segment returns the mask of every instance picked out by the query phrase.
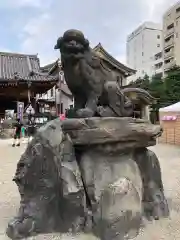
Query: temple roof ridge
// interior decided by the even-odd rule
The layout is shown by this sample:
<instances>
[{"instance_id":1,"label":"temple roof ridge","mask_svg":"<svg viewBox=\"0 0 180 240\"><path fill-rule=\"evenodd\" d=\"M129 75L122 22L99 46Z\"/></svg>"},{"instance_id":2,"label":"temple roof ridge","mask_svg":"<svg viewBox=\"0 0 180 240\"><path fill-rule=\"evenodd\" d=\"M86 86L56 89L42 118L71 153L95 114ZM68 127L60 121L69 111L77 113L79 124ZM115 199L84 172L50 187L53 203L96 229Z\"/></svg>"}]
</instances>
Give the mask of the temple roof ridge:
<instances>
[{"instance_id":1,"label":"temple roof ridge","mask_svg":"<svg viewBox=\"0 0 180 240\"><path fill-rule=\"evenodd\" d=\"M40 66L40 59L39 59L37 54L25 54L21 53L5 52L0 52L0 82L4 81L17 80L23 80L28 81L26 80L35 81L56 81L56 77L43 74L42 73Z\"/></svg>"},{"instance_id":2,"label":"temple roof ridge","mask_svg":"<svg viewBox=\"0 0 180 240\"><path fill-rule=\"evenodd\" d=\"M103 59L108 61L114 65L117 69L123 70L123 69L130 73L135 74L136 72L137 71L121 63L115 58L105 50L101 43L100 42L92 49L96 52L101 52L103 54L105 58L103 58Z\"/></svg>"},{"instance_id":3,"label":"temple roof ridge","mask_svg":"<svg viewBox=\"0 0 180 240\"><path fill-rule=\"evenodd\" d=\"M3 56L18 57L27 57L34 58L38 58L38 54L27 54L23 53L11 52L4 52L0 51L0 55Z\"/></svg>"},{"instance_id":4,"label":"temple roof ridge","mask_svg":"<svg viewBox=\"0 0 180 240\"><path fill-rule=\"evenodd\" d=\"M124 65L124 64L120 62L105 50L100 41L94 48L91 48L97 55L105 61L109 62L112 65L117 69L119 70L128 76L130 76L136 73L136 70L132 69L130 66ZM47 70L49 73L50 74L57 68L58 64L59 58L58 59L50 64L49 64L40 68L43 70Z\"/></svg>"}]
</instances>

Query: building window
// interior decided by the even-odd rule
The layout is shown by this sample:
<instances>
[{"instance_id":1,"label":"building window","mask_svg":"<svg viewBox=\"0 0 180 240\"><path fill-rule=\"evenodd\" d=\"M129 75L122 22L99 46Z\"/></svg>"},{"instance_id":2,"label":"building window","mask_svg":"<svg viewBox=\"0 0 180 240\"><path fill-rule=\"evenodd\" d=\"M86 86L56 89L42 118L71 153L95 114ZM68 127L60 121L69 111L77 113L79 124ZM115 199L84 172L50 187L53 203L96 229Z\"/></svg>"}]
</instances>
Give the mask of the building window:
<instances>
[{"instance_id":1,"label":"building window","mask_svg":"<svg viewBox=\"0 0 180 240\"><path fill-rule=\"evenodd\" d=\"M174 27L174 23L171 24L167 26L167 30L169 30L173 28Z\"/></svg>"},{"instance_id":2,"label":"building window","mask_svg":"<svg viewBox=\"0 0 180 240\"><path fill-rule=\"evenodd\" d=\"M157 35L157 39L160 39L160 35Z\"/></svg>"},{"instance_id":3,"label":"building window","mask_svg":"<svg viewBox=\"0 0 180 240\"><path fill-rule=\"evenodd\" d=\"M123 78L119 76L117 76L117 82L119 86L122 86L123 84Z\"/></svg>"},{"instance_id":4,"label":"building window","mask_svg":"<svg viewBox=\"0 0 180 240\"><path fill-rule=\"evenodd\" d=\"M160 47L160 44L157 44L157 47Z\"/></svg>"},{"instance_id":5,"label":"building window","mask_svg":"<svg viewBox=\"0 0 180 240\"><path fill-rule=\"evenodd\" d=\"M160 52L154 56L154 59L157 60L161 58L162 58L162 52Z\"/></svg>"},{"instance_id":6,"label":"building window","mask_svg":"<svg viewBox=\"0 0 180 240\"><path fill-rule=\"evenodd\" d=\"M176 10L177 13L180 12L180 8L179 6Z\"/></svg>"},{"instance_id":7,"label":"building window","mask_svg":"<svg viewBox=\"0 0 180 240\"><path fill-rule=\"evenodd\" d=\"M171 48L167 48L169 49L165 49L165 53L166 53L170 52Z\"/></svg>"},{"instance_id":8,"label":"building window","mask_svg":"<svg viewBox=\"0 0 180 240\"><path fill-rule=\"evenodd\" d=\"M176 38L178 38L178 33L176 33Z\"/></svg>"},{"instance_id":9,"label":"building window","mask_svg":"<svg viewBox=\"0 0 180 240\"><path fill-rule=\"evenodd\" d=\"M171 36L165 39L165 42L168 43L169 41L174 39L174 35Z\"/></svg>"},{"instance_id":10,"label":"building window","mask_svg":"<svg viewBox=\"0 0 180 240\"><path fill-rule=\"evenodd\" d=\"M142 52L142 56L144 56L144 52Z\"/></svg>"},{"instance_id":11,"label":"building window","mask_svg":"<svg viewBox=\"0 0 180 240\"><path fill-rule=\"evenodd\" d=\"M167 64L173 61L174 59L172 57L171 59L165 60L164 63Z\"/></svg>"},{"instance_id":12,"label":"building window","mask_svg":"<svg viewBox=\"0 0 180 240\"><path fill-rule=\"evenodd\" d=\"M63 103L61 103L61 107L60 110L61 110L60 114L63 114Z\"/></svg>"},{"instance_id":13,"label":"building window","mask_svg":"<svg viewBox=\"0 0 180 240\"><path fill-rule=\"evenodd\" d=\"M54 92L52 87L51 92L51 97L53 97L53 94Z\"/></svg>"},{"instance_id":14,"label":"building window","mask_svg":"<svg viewBox=\"0 0 180 240\"><path fill-rule=\"evenodd\" d=\"M161 61L160 63L156 64L155 65L155 70L157 70L161 68L163 64Z\"/></svg>"}]
</instances>

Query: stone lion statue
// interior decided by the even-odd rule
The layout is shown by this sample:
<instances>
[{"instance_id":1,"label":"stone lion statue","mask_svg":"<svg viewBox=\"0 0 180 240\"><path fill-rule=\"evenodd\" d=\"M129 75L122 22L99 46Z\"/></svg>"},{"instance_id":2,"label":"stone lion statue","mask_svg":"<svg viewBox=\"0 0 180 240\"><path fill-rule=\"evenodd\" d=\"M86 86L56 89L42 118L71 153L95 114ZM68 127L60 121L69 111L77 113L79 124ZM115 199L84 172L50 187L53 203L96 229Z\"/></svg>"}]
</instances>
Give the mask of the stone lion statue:
<instances>
[{"instance_id":1,"label":"stone lion statue","mask_svg":"<svg viewBox=\"0 0 180 240\"><path fill-rule=\"evenodd\" d=\"M130 117L133 113L133 109L131 101L126 97L120 89L110 70L104 66L102 61L90 47L89 45L89 41L84 37L83 33L77 30L69 30L64 33L63 37L58 38L55 49L60 49L61 57L62 68L64 72L66 82L68 86L74 97L74 103L77 117L91 117L95 116L108 117Z\"/></svg>"}]
</instances>

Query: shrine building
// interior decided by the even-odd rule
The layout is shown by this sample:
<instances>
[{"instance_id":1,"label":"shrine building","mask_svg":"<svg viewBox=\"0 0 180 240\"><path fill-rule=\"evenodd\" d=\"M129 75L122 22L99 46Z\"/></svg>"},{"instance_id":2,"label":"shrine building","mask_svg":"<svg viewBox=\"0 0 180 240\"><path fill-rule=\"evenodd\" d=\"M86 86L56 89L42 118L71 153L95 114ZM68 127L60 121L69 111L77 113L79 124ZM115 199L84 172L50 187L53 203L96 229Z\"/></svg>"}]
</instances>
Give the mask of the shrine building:
<instances>
[{"instance_id":1,"label":"shrine building","mask_svg":"<svg viewBox=\"0 0 180 240\"><path fill-rule=\"evenodd\" d=\"M35 97L37 93L45 93L55 85L58 79L50 76L42 71L40 67L40 61L37 55L30 55L15 53L0 52L0 117L3 117L5 113L5 110L10 109L14 109L16 113L17 105L17 101L24 102L25 107L30 100L32 104L35 108Z\"/></svg>"}]
</instances>

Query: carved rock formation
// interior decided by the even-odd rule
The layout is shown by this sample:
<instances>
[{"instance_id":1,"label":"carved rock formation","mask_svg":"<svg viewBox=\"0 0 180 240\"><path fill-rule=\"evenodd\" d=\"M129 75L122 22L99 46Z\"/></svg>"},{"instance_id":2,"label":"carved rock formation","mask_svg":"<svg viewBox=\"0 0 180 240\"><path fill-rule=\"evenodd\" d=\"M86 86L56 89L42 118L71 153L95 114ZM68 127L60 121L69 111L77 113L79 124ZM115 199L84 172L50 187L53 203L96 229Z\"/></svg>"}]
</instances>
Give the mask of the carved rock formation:
<instances>
[{"instance_id":1,"label":"carved rock formation","mask_svg":"<svg viewBox=\"0 0 180 240\"><path fill-rule=\"evenodd\" d=\"M157 136L161 135L161 128L150 124L142 120L137 120L130 118L90 118L88 119L69 119L62 122L57 119L52 121L40 128L18 163L14 180L18 186L21 197L20 208L17 216L9 224L7 230L7 235L13 239L23 238L45 232L57 231L62 232L68 232L91 231L103 240L122 239L126 236L133 237L137 235L141 222L143 211L148 209L150 215L156 218L168 215L168 207L164 196L159 163L157 157L145 148L151 145L155 145ZM160 199L155 197L160 193ZM156 202L156 207L152 204ZM152 168L155 164L156 169Z\"/></svg>"}]
</instances>

